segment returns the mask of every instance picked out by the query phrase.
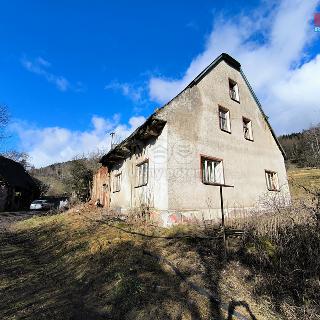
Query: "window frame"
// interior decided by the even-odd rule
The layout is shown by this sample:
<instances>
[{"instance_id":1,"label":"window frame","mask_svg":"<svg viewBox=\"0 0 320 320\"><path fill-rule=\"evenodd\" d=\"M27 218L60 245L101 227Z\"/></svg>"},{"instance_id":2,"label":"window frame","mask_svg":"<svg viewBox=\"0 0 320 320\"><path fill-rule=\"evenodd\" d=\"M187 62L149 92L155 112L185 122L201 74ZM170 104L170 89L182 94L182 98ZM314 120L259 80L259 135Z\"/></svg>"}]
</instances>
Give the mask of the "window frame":
<instances>
[{"instance_id":1,"label":"window frame","mask_svg":"<svg viewBox=\"0 0 320 320\"><path fill-rule=\"evenodd\" d=\"M113 193L120 192L121 190L122 173L122 172L115 174L113 178L114 179L113 182L112 186L113 190L112 189ZM119 178L119 182L118 180Z\"/></svg>"},{"instance_id":2,"label":"window frame","mask_svg":"<svg viewBox=\"0 0 320 320\"><path fill-rule=\"evenodd\" d=\"M275 171L265 169L265 176L267 188L270 191L279 191L280 189L279 184L278 173ZM268 179L268 175L270 174L275 175L276 179L276 184L275 188L273 188L269 187Z\"/></svg>"},{"instance_id":3,"label":"window frame","mask_svg":"<svg viewBox=\"0 0 320 320\"><path fill-rule=\"evenodd\" d=\"M138 187L146 186L148 184L149 178L149 159L146 159L136 164L136 168L135 177L136 181L135 184L135 188L140 188ZM142 181L142 183L140 183L139 178L139 168L147 163L146 181Z\"/></svg>"},{"instance_id":4,"label":"window frame","mask_svg":"<svg viewBox=\"0 0 320 320\"><path fill-rule=\"evenodd\" d=\"M225 176L223 159L215 157L213 157L201 154L200 157L200 177L203 184L207 185L220 186L224 186L225 184ZM208 160L214 162L220 162L222 166L222 183L220 182L212 182L206 181L204 180L203 169L203 164L205 160Z\"/></svg>"},{"instance_id":5,"label":"window frame","mask_svg":"<svg viewBox=\"0 0 320 320\"><path fill-rule=\"evenodd\" d=\"M243 131L243 135L246 140L254 142L252 141L254 141L253 134L252 124L252 120L248 118L243 116L242 119L242 125ZM251 138L247 138L245 135L244 130L244 125L246 120L250 125L250 130Z\"/></svg>"},{"instance_id":6,"label":"window frame","mask_svg":"<svg viewBox=\"0 0 320 320\"><path fill-rule=\"evenodd\" d=\"M218 116L219 126L220 130L225 132L231 134L231 119L230 110L220 105L218 105ZM225 112L227 115L227 125L228 129L226 129L222 128L221 124L221 120L220 111Z\"/></svg>"},{"instance_id":7,"label":"window frame","mask_svg":"<svg viewBox=\"0 0 320 320\"><path fill-rule=\"evenodd\" d=\"M237 82L230 78L228 78L228 83L229 95L231 99L232 100L238 103L240 103L240 97L239 86ZM232 97L231 90L231 86L236 87L236 91L237 97L238 99Z\"/></svg>"}]
</instances>

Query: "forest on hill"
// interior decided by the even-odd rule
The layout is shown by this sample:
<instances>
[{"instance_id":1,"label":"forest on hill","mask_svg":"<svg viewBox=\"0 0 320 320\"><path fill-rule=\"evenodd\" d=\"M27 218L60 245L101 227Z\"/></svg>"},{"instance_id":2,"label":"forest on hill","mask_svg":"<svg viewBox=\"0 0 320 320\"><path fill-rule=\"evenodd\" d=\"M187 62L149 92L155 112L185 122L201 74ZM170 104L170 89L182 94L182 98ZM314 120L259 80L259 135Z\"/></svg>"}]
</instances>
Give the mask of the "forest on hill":
<instances>
[{"instance_id":1,"label":"forest on hill","mask_svg":"<svg viewBox=\"0 0 320 320\"><path fill-rule=\"evenodd\" d=\"M286 154L286 161L294 164L299 167L320 167L320 124L319 124L301 132L283 135L278 138Z\"/></svg>"}]
</instances>

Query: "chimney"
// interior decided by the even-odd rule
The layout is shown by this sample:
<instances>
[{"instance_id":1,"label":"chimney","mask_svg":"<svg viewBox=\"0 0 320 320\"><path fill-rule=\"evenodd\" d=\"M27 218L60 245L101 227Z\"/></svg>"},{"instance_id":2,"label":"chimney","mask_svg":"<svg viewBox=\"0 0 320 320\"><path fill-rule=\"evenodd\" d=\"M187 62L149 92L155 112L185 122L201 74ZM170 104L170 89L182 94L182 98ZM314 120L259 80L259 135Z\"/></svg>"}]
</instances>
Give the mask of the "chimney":
<instances>
[{"instance_id":1,"label":"chimney","mask_svg":"<svg viewBox=\"0 0 320 320\"><path fill-rule=\"evenodd\" d=\"M113 139L114 141L115 133L113 132L110 133L111 137L111 150L113 150L116 146L118 144L114 143Z\"/></svg>"}]
</instances>

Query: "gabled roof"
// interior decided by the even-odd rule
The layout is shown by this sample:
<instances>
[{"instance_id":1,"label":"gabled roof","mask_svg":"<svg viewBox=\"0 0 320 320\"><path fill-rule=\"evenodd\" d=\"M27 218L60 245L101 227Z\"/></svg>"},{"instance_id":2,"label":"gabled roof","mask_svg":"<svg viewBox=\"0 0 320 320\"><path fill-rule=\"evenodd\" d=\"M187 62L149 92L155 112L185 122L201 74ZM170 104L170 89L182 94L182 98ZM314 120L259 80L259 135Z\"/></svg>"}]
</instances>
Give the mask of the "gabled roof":
<instances>
[{"instance_id":1,"label":"gabled roof","mask_svg":"<svg viewBox=\"0 0 320 320\"><path fill-rule=\"evenodd\" d=\"M4 157L0 155L0 178L1 178L9 185L13 187L18 187L24 189L33 189L37 188L37 186L33 179L31 177L25 170L22 165L10 159Z\"/></svg>"},{"instance_id":2,"label":"gabled roof","mask_svg":"<svg viewBox=\"0 0 320 320\"><path fill-rule=\"evenodd\" d=\"M165 121L158 119L157 115L159 111L169 105L169 104L186 90L194 86L222 61L224 61L230 66L238 71L239 71L248 87L252 96L257 104L282 154L286 159L286 155L279 141L268 120L268 118L265 114L259 101L247 79L241 68L241 64L236 60L232 57L226 53L222 53L184 88L184 89L173 98L154 113L139 127L127 138L101 158L100 163L106 165L114 163L120 159L124 159L129 153L129 149L130 142L136 141L141 135L146 138L148 129L146 130L149 126L150 122L158 122L158 126L161 130L156 130L159 136L165 124ZM124 146L127 152L121 152ZM156 136L154 133L152 136Z\"/></svg>"},{"instance_id":3,"label":"gabled roof","mask_svg":"<svg viewBox=\"0 0 320 320\"><path fill-rule=\"evenodd\" d=\"M269 122L268 117L264 112L261 104L254 92L252 88L243 71L241 69L240 72L250 91L262 114L267 124L269 129L277 144L284 158L286 159L286 154L277 137Z\"/></svg>"}]
</instances>

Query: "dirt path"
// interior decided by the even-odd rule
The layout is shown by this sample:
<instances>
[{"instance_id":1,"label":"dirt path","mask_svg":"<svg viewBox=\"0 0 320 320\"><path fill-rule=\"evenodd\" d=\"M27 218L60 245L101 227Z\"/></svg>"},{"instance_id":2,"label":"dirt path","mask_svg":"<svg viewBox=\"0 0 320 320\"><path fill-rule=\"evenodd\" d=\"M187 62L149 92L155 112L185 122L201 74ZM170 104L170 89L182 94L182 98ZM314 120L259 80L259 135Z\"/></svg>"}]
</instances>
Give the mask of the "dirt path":
<instances>
[{"instance_id":1,"label":"dirt path","mask_svg":"<svg viewBox=\"0 0 320 320\"><path fill-rule=\"evenodd\" d=\"M20 211L18 212L0 212L0 232L8 231L9 228L12 223L23 220L27 219L35 215L39 215L44 213L36 211Z\"/></svg>"}]
</instances>

